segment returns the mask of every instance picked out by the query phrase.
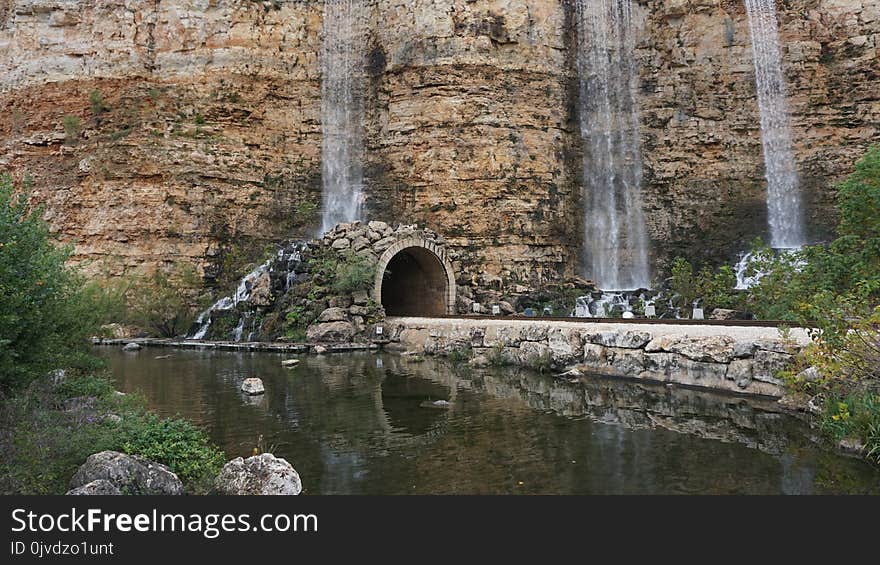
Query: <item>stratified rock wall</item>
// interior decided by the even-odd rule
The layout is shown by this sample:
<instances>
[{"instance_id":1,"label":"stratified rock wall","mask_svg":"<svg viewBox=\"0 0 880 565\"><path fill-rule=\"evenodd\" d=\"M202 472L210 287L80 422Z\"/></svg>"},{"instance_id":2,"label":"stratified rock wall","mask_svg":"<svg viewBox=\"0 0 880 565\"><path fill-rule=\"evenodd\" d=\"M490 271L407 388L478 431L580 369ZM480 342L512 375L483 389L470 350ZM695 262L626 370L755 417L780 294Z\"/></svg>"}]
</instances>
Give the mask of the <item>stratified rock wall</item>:
<instances>
[{"instance_id":1,"label":"stratified rock wall","mask_svg":"<svg viewBox=\"0 0 880 565\"><path fill-rule=\"evenodd\" d=\"M323 2L307 0L15 0L0 0L0 166L20 179L32 178L35 200L45 202L52 228L76 246L76 257L97 274L189 262L211 277L228 276L271 241L314 233L321 189L320 50ZM445 236L461 257L461 282L488 287L531 284L579 272L583 225L572 0L369 0L371 15L367 70L367 210L372 218L407 223L418 220ZM743 0L643 0L637 4L645 211L657 269L677 253L697 259L728 260L754 237L766 234L762 151L747 19ZM880 140L880 7L872 0L790 0L778 4L797 155L813 237L824 237L833 225L833 188L869 144Z\"/></svg>"}]
</instances>

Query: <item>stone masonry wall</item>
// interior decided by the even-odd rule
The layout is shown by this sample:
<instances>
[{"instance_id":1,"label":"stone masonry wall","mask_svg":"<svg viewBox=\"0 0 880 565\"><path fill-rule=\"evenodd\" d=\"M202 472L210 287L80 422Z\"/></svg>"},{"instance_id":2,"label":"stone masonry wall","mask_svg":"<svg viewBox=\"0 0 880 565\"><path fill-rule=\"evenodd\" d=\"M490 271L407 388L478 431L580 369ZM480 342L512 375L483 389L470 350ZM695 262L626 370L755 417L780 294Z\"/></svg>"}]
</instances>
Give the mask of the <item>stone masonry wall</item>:
<instances>
[{"instance_id":1,"label":"stone masonry wall","mask_svg":"<svg viewBox=\"0 0 880 565\"><path fill-rule=\"evenodd\" d=\"M787 340L781 339L775 329L696 326L593 324L508 319L503 321L464 320L457 321L410 318L389 318L387 322L401 349L433 355L447 355L453 352L469 352L469 362L475 366L498 365L529 366L569 374L587 373L673 383L739 393L780 397L784 395L783 382L777 378L777 372L787 368L796 353L810 341L806 331L795 329Z\"/></svg>"}]
</instances>

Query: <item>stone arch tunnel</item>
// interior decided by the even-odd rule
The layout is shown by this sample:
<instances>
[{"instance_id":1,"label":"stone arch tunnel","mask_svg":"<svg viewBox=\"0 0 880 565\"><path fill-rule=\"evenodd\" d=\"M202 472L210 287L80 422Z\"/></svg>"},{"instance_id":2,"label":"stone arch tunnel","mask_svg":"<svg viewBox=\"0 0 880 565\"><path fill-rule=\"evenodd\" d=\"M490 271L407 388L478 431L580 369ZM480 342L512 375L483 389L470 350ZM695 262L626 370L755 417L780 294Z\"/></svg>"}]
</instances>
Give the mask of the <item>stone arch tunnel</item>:
<instances>
[{"instance_id":1,"label":"stone arch tunnel","mask_svg":"<svg viewBox=\"0 0 880 565\"><path fill-rule=\"evenodd\" d=\"M452 265L442 247L434 242L416 237L400 240L383 253L379 260L374 287L374 300L382 304L388 316L437 316L455 313L455 281Z\"/></svg>"}]
</instances>

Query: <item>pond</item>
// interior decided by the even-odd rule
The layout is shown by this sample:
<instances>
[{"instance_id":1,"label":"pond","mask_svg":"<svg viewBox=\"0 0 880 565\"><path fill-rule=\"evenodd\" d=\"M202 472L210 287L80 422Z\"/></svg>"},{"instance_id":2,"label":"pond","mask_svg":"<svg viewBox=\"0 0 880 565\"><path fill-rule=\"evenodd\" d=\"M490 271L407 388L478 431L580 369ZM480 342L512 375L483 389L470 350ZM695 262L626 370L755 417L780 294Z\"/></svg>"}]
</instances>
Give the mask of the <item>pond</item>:
<instances>
[{"instance_id":1,"label":"pond","mask_svg":"<svg viewBox=\"0 0 880 565\"><path fill-rule=\"evenodd\" d=\"M780 412L771 400L734 397L674 387L591 377L571 381L518 369L469 370L440 359L418 359L371 353L303 357L295 369L282 368L280 354L194 350L145 349L134 353L99 347L99 353L107 358L120 391L142 393L151 409L163 415L184 417L204 427L230 457L249 456L257 445L291 462L303 479L304 494L789 494L880 493L880 471L863 461L821 449L807 439L812 432L804 422ZM249 376L263 379L267 394L250 398L239 391L240 383ZM439 399L450 403L445 408L433 405Z\"/></svg>"}]
</instances>

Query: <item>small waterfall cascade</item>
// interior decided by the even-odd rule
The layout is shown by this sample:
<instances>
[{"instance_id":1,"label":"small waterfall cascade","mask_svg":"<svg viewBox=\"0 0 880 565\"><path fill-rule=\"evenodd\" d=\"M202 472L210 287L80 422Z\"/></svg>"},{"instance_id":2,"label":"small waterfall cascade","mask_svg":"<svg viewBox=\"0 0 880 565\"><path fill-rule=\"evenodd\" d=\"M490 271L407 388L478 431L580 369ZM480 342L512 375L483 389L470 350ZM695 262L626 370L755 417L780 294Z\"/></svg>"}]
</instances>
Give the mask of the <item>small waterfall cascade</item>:
<instances>
[{"instance_id":1,"label":"small waterfall cascade","mask_svg":"<svg viewBox=\"0 0 880 565\"><path fill-rule=\"evenodd\" d=\"M636 31L632 11L634 0L576 0L578 49L577 59L580 93L580 129L584 147L583 180L585 195L584 261L586 277L596 281L602 288L615 289L647 288L650 284L649 245L645 227L641 193L642 173L638 107L636 97L639 74L635 55Z\"/></svg>"},{"instance_id":2,"label":"small waterfall cascade","mask_svg":"<svg viewBox=\"0 0 880 565\"><path fill-rule=\"evenodd\" d=\"M748 252L741 255L734 267L736 275L736 290L747 290L755 286L767 273L754 265L753 264L760 259L752 252ZM781 248L772 250L777 257L781 256L789 261L790 268L800 270L805 264L802 259L798 258L796 254L801 248Z\"/></svg>"},{"instance_id":3,"label":"small waterfall cascade","mask_svg":"<svg viewBox=\"0 0 880 565\"><path fill-rule=\"evenodd\" d=\"M806 243L798 175L793 151L785 82L781 60L781 54L775 0L745 0L750 28L763 149L767 184L767 204L771 247L778 249L801 247Z\"/></svg>"},{"instance_id":4,"label":"small waterfall cascade","mask_svg":"<svg viewBox=\"0 0 880 565\"><path fill-rule=\"evenodd\" d=\"M603 292L579 297L576 301L574 316L581 318L613 318L630 317L634 314L635 304L640 300L644 302L647 298L647 294L639 291L632 292Z\"/></svg>"},{"instance_id":5,"label":"small waterfall cascade","mask_svg":"<svg viewBox=\"0 0 880 565\"><path fill-rule=\"evenodd\" d=\"M325 0L323 16L323 42L321 51L322 89L321 118L323 138L322 157L323 206L321 234L340 223L359 219L363 198L363 172L364 96L366 69L367 4L365 0Z\"/></svg>"},{"instance_id":6,"label":"small waterfall cascade","mask_svg":"<svg viewBox=\"0 0 880 565\"><path fill-rule=\"evenodd\" d=\"M272 288L286 292L297 280L298 273L303 271L303 254L307 247L306 242L298 241L280 248L274 256L245 275L239 282L234 293L218 300L207 309L199 314L187 339L200 340L205 339L211 329L212 321L219 316L238 315L238 322L228 336L222 336L232 341L250 341L259 329L256 324L257 320L252 310L251 303L252 293L258 280L268 274ZM247 327L248 334L244 334Z\"/></svg>"}]
</instances>

